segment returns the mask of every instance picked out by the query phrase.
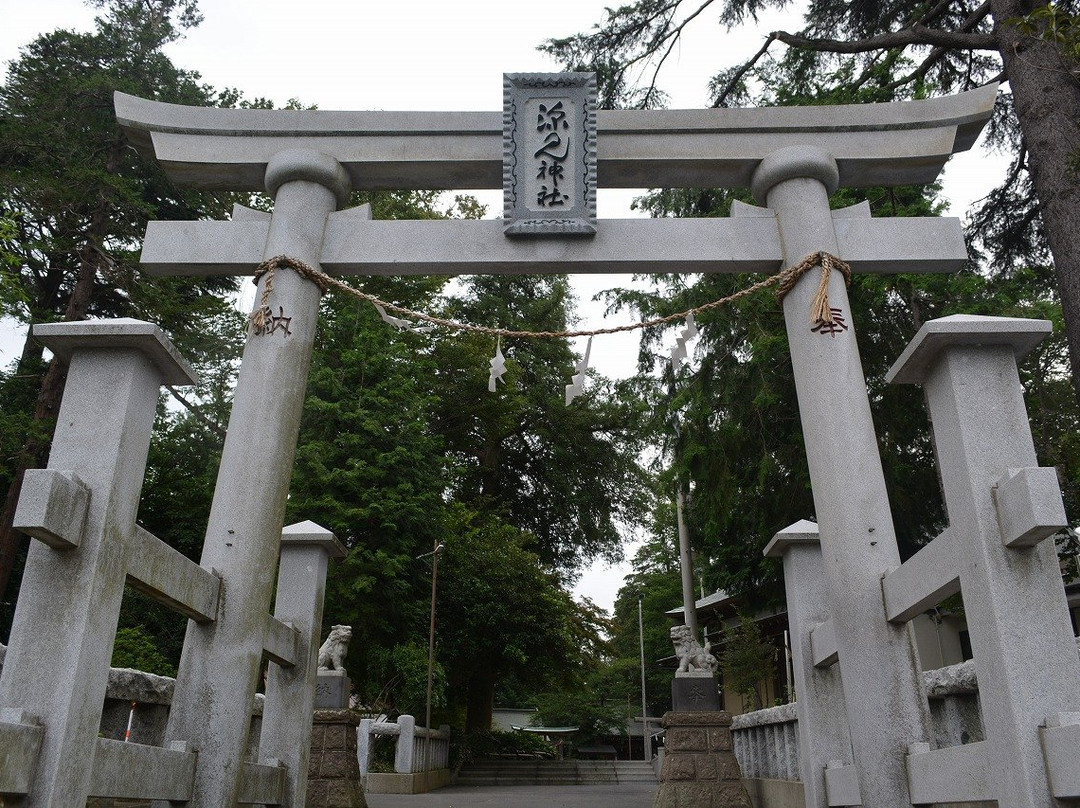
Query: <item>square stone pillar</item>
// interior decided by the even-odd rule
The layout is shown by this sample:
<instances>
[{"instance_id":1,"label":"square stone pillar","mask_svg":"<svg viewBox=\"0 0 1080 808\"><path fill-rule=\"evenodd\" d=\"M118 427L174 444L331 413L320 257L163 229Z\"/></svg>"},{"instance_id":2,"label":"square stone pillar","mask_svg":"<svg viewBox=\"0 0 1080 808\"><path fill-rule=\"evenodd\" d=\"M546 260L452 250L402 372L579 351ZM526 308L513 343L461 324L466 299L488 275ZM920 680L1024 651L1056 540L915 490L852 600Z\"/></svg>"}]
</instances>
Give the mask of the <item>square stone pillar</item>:
<instances>
[{"instance_id":1,"label":"square stone pillar","mask_svg":"<svg viewBox=\"0 0 1080 808\"><path fill-rule=\"evenodd\" d=\"M1049 321L958 315L927 322L889 372L889 381L924 385L950 526L979 687L988 780L998 804L1012 808L1048 808L1057 804L1050 793L1039 727L1053 727L1080 711L1080 667L1054 542L1044 540L1067 524L1054 471L1038 467L1016 362L1052 330ZM1072 772L1080 768L1074 745Z\"/></svg>"},{"instance_id":2,"label":"square stone pillar","mask_svg":"<svg viewBox=\"0 0 1080 808\"><path fill-rule=\"evenodd\" d=\"M135 523L160 386L194 384L195 374L155 324L128 319L37 324L32 334L70 365L47 468L28 472L14 524L38 539L30 545L0 683L0 707L24 712L45 726L31 791L31 805L65 808L85 803L90 785L97 735L128 566L129 545L137 529Z\"/></svg>"},{"instance_id":3,"label":"square stone pillar","mask_svg":"<svg viewBox=\"0 0 1080 808\"><path fill-rule=\"evenodd\" d=\"M279 620L291 624L298 636L297 663L290 668L271 663L267 672L266 695L259 746L261 758L275 758L286 764L285 794L281 805L287 808L303 808L307 782L309 746L317 669L317 659L325 593L325 583L329 558L344 558L346 550L330 531L310 521L286 526L282 533L277 592L274 616Z\"/></svg>"},{"instance_id":4,"label":"square stone pillar","mask_svg":"<svg viewBox=\"0 0 1080 808\"><path fill-rule=\"evenodd\" d=\"M840 666L836 664L817 666L812 635L815 629L827 625L828 615L826 590L818 526L812 522L801 520L774 535L764 550L765 556L782 558L796 693L796 707L798 718L799 764L804 787L806 808L827 808L829 804L825 772L830 763L852 763L852 754L845 701L841 680Z\"/></svg>"}]
</instances>

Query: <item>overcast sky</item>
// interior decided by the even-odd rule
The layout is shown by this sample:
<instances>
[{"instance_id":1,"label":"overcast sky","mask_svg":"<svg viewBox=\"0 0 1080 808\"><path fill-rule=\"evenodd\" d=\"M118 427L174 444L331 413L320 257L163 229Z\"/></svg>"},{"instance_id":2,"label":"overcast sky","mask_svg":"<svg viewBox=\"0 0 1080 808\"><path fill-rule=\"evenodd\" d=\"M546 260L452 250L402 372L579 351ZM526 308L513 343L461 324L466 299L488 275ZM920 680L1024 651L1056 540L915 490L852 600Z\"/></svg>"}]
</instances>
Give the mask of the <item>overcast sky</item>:
<instances>
[{"instance_id":1,"label":"overcast sky","mask_svg":"<svg viewBox=\"0 0 1080 808\"><path fill-rule=\"evenodd\" d=\"M201 0L205 21L167 49L171 58L181 67L198 71L210 86L238 88L247 98L266 97L280 105L292 97L322 109L451 110L500 110L503 72L553 72L559 67L535 48L542 40L586 30L603 16L604 0L548 0L532 3L509 0L279 0ZM673 109L705 106L707 81L715 72L753 53L761 45L763 31L798 28L799 20L790 12L766 14L757 30L727 33L705 14L687 29L684 41L675 49L661 78L661 86L669 92ZM0 0L0 61L5 64L39 33L61 28L90 30L96 12L78 0ZM991 189L1001 175L1001 162L976 151L954 159L946 171L946 196L953 201L952 215L964 215L970 204ZM636 356L636 338L598 337L592 348L592 365L610 377L631 374ZM597 565L587 572L577 590L609 610L629 565L613 568ZM626 276L582 276L576 280L583 328L620 323L628 319L602 321L602 308L585 302L598 290L627 283ZM640 192L599 190L599 217L630 217L629 201ZM0 364L9 362L22 342L9 331L0 337ZM500 192L480 194L492 214L501 212Z\"/></svg>"}]
</instances>

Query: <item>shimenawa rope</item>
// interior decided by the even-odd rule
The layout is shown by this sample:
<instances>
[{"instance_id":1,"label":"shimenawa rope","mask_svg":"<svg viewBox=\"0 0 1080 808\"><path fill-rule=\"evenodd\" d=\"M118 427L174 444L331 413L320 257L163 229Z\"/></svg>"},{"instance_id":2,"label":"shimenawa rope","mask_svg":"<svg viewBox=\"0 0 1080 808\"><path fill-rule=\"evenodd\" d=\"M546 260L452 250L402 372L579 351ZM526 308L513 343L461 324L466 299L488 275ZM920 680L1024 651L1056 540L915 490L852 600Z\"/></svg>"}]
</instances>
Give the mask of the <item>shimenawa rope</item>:
<instances>
[{"instance_id":1,"label":"shimenawa rope","mask_svg":"<svg viewBox=\"0 0 1080 808\"><path fill-rule=\"evenodd\" d=\"M364 292L297 259L281 254L262 262L256 269L254 280L256 284L265 274L266 280L259 303L248 317L256 333L263 333L268 327L272 314L269 304L275 273L280 268L290 268L316 285L323 294L332 289L417 320L460 331L469 331L503 337L538 338L567 338L608 334L637 330L683 320L690 314L696 315L731 303L771 286L777 286L777 299L782 301L803 274L818 265L821 273L818 287L811 301L810 323L813 327L821 323L834 324L834 316L829 305L828 286L832 270L840 270L849 286L851 279L850 266L829 252L817 252L807 256L799 263L733 294L681 312L629 325L589 330L567 331L529 331L481 326L434 316L390 303Z\"/></svg>"}]
</instances>

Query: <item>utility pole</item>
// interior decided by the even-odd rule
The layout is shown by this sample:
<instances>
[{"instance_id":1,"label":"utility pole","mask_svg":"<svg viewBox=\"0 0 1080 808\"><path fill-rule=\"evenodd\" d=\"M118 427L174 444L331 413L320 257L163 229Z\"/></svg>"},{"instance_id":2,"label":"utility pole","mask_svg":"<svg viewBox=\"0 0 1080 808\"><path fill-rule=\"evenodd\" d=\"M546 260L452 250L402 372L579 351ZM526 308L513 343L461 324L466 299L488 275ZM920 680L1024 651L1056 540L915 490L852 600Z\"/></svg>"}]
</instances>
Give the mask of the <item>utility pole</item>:
<instances>
[{"instance_id":1,"label":"utility pole","mask_svg":"<svg viewBox=\"0 0 1080 808\"><path fill-rule=\"evenodd\" d=\"M433 659L435 620L437 575L438 560L445 545L436 539L435 545L432 551L419 557L422 558L430 556L432 560L432 581L430 611L427 680L425 712L425 728L427 732L424 749L424 771L430 770L430 743L433 678Z\"/></svg>"},{"instance_id":2,"label":"utility pole","mask_svg":"<svg viewBox=\"0 0 1080 808\"><path fill-rule=\"evenodd\" d=\"M651 739L646 700L646 676L642 608L643 594L639 591L638 601L639 642L641 667L641 699L643 730L643 740L644 760L647 762L651 761L652 754L651 745Z\"/></svg>"},{"instance_id":3,"label":"utility pole","mask_svg":"<svg viewBox=\"0 0 1080 808\"><path fill-rule=\"evenodd\" d=\"M678 529L683 602L684 610L684 623L691 628L692 635L696 638L698 634L698 628L696 616L696 605L694 589L692 552L690 548L688 530L684 519L685 496L680 482L676 496L676 505Z\"/></svg>"}]
</instances>

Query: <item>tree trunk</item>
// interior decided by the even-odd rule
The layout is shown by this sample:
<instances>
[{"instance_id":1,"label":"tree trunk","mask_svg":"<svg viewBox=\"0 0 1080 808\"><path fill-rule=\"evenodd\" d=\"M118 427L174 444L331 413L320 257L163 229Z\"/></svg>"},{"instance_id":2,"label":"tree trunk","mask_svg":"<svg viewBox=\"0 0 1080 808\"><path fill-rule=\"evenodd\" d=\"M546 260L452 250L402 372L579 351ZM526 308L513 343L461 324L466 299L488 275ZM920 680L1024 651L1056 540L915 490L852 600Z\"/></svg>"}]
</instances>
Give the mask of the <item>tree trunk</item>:
<instances>
[{"instance_id":1,"label":"tree trunk","mask_svg":"<svg viewBox=\"0 0 1080 808\"><path fill-rule=\"evenodd\" d=\"M473 674L469 679L466 703L466 732L477 731L485 731L491 729L494 702L495 672L489 668L485 667Z\"/></svg>"},{"instance_id":2,"label":"tree trunk","mask_svg":"<svg viewBox=\"0 0 1080 808\"><path fill-rule=\"evenodd\" d=\"M993 0L992 8L1001 40L1001 54L1014 99L1014 106L1029 156L1029 171L1032 178L1054 263L1061 300L1073 374L1074 391L1080 400L1080 188L1074 168L1080 159L1080 65L1066 58L1057 45L1024 35L1006 21L1026 15L1046 3L1019 0Z\"/></svg>"}]
</instances>

